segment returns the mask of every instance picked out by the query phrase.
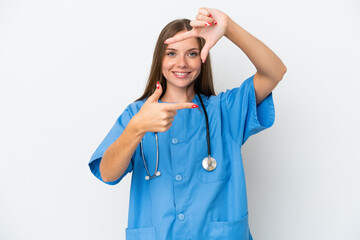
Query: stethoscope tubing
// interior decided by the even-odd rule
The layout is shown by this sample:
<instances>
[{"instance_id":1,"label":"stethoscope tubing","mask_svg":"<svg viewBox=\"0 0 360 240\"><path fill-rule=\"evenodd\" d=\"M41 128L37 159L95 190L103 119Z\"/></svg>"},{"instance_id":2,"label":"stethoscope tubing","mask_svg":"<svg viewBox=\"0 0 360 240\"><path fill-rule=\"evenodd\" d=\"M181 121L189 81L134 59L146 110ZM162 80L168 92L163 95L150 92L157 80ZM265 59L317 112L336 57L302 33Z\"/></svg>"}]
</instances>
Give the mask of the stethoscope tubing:
<instances>
[{"instance_id":1,"label":"stethoscope tubing","mask_svg":"<svg viewBox=\"0 0 360 240\"><path fill-rule=\"evenodd\" d=\"M161 173L158 169L159 155L158 136L157 132L155 132L156 143L157 153L156 164L155 173L152 175L150 175L145 159L143 149L143 144L141 139L140 144L140 145L142 157L145 169L147 173L147 177L146 175L144 179L149 180L156 177L161 175ZM206 132L207 142L208 154L208 158L206 159L210 160L215 161L215 166L216 168L216 162L211 156L211 148L210 139L209 122L207 112L205 108L204 104L201 97L200 97L199 93L196 93L201 103L202 107L204 111L206 122ZM209 171L212 171L214 168L213 168ZM206 160L205 158L203 161ZM206 168L207 170L209 169L207 168Z\"/></svg>"},{"instance_id":2,"label":"stethoscope tubing","mask_svg":"<svg viewBox=\"0 0 360 240\"><path fill-rule=\"evenodd\" d=\"M158 140L158 136L157 132L155 132L156 144L157 151L156 164L155 173L152 175L150 175L150 174L147 167L144 156L143 148L142 144L142 140L141 139L140 145L142 156L142 157L146 172L147 172L148 176L147 175L148 179L146 180L152 179L150 178L155 178L155 177L160 175L161 173L157 171L158 167L159 151Z\"/></svg>"},{"instance_id":3,"label":"stethoscope tubing","mask_svg":"<svg viewBox=\"0 0 360 240\"><path fill-rule=\"evenodd\" d=\"M198 97L200 100L202 107L203 108L206 120L206 128L207 136L207 140L208 154L210 158L211 155L211 146L210 142L209 129L209 124L207 112L205 109L205 107L203 103L202 99L198 93L197 92Z\"/></svg>"}]
</instances>

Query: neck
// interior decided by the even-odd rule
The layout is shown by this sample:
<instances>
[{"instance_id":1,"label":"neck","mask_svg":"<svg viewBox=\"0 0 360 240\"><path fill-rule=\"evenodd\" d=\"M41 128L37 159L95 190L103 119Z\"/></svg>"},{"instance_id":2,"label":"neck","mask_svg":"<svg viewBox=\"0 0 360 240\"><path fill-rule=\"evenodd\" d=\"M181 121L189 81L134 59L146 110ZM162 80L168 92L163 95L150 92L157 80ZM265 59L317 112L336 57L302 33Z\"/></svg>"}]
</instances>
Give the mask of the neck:
<instances>
[{"instance_id":1,"label":"neck","mask_svg":"<svg viewBox=\"0 0 360 240\"><path fill-rule=\"evenodd\" d=\"M166 91L164 95L161 99L162 102L191 102L194 98L195 97L194 84L190 85L188 89L184 88L172 88L172 87L168 85Z\"/></svg>"}]
</instances>

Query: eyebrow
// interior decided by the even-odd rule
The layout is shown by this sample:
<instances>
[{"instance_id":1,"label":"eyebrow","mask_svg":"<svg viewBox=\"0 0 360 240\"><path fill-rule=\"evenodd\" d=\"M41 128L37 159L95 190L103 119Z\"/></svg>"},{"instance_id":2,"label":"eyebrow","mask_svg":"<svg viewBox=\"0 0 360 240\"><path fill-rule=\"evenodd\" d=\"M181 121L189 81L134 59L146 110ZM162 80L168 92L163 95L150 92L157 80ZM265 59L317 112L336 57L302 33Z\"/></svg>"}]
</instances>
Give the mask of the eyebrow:
<instances>
[{"instance_id":1,"label":"eyebrow","mask_svg":"<svg viewBox=\"0 0 360 240\"><path fill-rule=\"evenodd\" d=\"M198 50L199 52L199 49L197 48L190 48L192 49L188 49L187 51ZM177 49L172 48L168 48L165 50L172 50L177 51Z\"/></svg>"}]
</instances>

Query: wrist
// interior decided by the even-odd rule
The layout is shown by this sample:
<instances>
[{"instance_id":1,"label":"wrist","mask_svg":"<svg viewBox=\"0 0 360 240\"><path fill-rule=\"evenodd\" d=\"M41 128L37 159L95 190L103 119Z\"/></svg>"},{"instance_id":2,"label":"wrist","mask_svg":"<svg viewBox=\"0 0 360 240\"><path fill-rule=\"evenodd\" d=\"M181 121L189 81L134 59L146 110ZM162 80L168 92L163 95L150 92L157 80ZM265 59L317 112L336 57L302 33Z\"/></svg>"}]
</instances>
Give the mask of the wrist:
<instances>
[{"instance_id":1,"label":"wrist","mask_svg":"<svg viewBox=\"0 0 360 240\"><path fill-rule=\"evenodd\" d=\"M142 123L141 118L140 120L137 114L130 120L130 122L128 124L129 129L132 133L138 137L142 137L141 138L145 135L146 131L145 132L143 125L142 127Z\"/></svg>"},{"instance_id":2,"label":"wrist","mask_svg":"<svg viewBox=\"0 0 360 240\"><path fill-rule=\"evenodd\" d=\"M224 36L230 39L230 36L232 32L232 30L234 27L236 23L229 17L227 17L227 20L225 24L225 31Z\"/></svg>"}]
</instances>

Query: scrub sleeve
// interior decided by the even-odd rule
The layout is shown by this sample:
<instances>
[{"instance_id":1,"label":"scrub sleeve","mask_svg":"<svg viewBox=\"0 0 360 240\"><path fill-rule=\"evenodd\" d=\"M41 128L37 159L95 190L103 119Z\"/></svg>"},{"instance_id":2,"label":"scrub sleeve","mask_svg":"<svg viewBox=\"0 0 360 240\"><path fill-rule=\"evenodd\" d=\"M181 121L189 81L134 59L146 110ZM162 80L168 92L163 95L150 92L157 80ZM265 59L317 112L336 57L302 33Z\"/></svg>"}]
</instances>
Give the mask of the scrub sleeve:
<instances>
[{"instance_id":1,"label":"scrub sleeve","mask_svg":"<svg viewBox=\"0 0 360 240\"><path fill-rule=\"evenodd\" d=\"M253 81L254 75L244 81L241 86L227 91L225 93L221 93L225 104L224 110L226 108L228 119L228 125L230 129L230 133L235 141L242 146L250 136L272 126L275 119L275 110L273 101L272 92L260 103L256 106L256 99Z\"/></svg>"},{"instance_id":2,"label":"scrub sleeve","mask_svg":"<svg viewBox=\"0 0 360 240\"><path fill-rule=\"evenodd\" d=\"M106 136L93 154L89 162L89 166L92 173L100 180L105 183L110 185L114 185L121 181L121 180L126 174L131 172L133 169L135 151L132 157L128 167L121 177L115 181L109 182L104 182L101 176L99 166L100 166L100 162L105 151L122 133L131 119L133 114L131 114L128 106L124 111L118 118L107 135Z\"/></svg>"}]
</instances>

